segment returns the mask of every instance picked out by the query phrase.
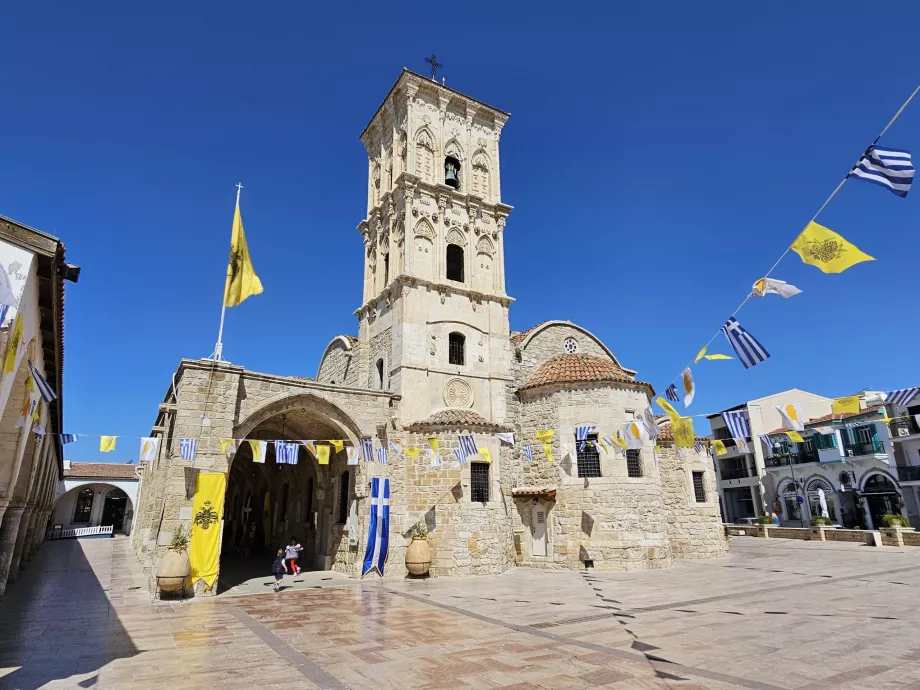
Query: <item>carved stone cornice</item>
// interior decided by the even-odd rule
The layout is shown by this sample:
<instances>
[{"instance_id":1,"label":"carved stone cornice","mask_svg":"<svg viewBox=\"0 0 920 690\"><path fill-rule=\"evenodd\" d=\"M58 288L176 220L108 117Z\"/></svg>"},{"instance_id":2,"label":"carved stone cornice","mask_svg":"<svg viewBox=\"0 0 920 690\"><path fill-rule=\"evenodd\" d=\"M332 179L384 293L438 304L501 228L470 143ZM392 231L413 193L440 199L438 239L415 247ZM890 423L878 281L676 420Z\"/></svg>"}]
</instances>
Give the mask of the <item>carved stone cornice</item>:
<instances>
[{"instance_id":1,"label":"carved stone cornice","mask_svg":"<svg viewBox=\"0 0 920 690\"><path fill-rule=\"evenodd\" d=\"M387 288L368 298L364 305L353 312L358 318L362 318L372 310L376 312L377 306L381 300L385 299L384 292L388 294L391 300L400 295L404 296L408 294L402 287L419 288L427 288L442 295L446 302L446 297L453 294L467 297L477 305L488 302L494 302L506 307L515 301L511 296L494 294L491 295L461 286L438 282L407 274L401 273L393 279Z\"/></svg>"}]
</instances>

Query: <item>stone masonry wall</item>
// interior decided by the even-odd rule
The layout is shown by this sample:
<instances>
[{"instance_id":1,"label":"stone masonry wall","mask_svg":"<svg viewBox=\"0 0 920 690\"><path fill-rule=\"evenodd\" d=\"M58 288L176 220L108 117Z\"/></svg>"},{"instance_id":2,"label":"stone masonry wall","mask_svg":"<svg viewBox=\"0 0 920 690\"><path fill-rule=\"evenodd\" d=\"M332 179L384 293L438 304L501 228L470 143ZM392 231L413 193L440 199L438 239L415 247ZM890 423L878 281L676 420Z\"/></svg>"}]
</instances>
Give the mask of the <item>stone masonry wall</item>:
<instances>
[{"instance_id":1,"label":"stone masonry wall","mask_svg":"<svg viewBox=\"0 0 920 690\"><path fill-rule=\"evenodd\" d=\"M683 450L684 461L679 458L674 446L659 446L657 457L663 495L663 505L667 518L667 532L673 559L693 559L719 557L725 554L728 545L721 522L718 493L716 487L713 465L707 454L688 449ZM692 482L693 471L703 472L706 501L697 503Z\"/></svg>"},{"instance_id":2,"label":"stone masonry wall","mask_svg":"<svg viewBox=\"0 0 920 690\"><path fill-rule=\"evenodd\" d=\"M540 364L554 356L566 353L562 342L568 337L572 337L577 341L579 354L587 354L609 359L609 355L602 345L585 331L573 325L553 324L539 329L526 344L521 353L521 360L512 357L514 374L520 388L533 374Z\"/></svg>"},{"instance_id":3,"label":"stone masonry wall","mask_svg":"<svg viewBox=\"0 0 920 690\"><path fill-rule=\"evenodd\" d=\"M320 365L316 378L318 382L341 386L352 385L358 385L357 372L357 366L353 366L353 351L345 346L341 339L336 339L328 349Z\"/></svg>"}]
</instances>

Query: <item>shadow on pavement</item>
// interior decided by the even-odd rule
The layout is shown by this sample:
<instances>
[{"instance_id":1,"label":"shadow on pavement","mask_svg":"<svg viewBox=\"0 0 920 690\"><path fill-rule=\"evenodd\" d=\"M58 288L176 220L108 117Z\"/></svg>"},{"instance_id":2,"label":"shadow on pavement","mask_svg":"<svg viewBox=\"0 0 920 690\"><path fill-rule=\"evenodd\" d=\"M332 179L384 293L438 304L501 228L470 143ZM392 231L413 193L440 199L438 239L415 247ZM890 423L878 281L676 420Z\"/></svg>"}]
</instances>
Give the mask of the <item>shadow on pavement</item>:
<instances>
[{"instance_id":1,"label":"shadow on pavement","mask_svg":"<svg viewBox=\"0 0 920 690\"><path fill-rule=\"evenodd\" d=\"M96 671L115 659L136 656L138 652L114 610L132 588L132 576L115 555L127 548L127 542L116 545L107 540L61 540L45 542L26 572L7 590L0 607L0 670L21 667L0 678L0 688L21 689L38 688L49 682ZM92 687L96 680L92 677L79 683L79 687ZM87 554L94 558L94 568L87 558ZM109 582L100 582L96 573Z\"/></svg>"}]
</instances>

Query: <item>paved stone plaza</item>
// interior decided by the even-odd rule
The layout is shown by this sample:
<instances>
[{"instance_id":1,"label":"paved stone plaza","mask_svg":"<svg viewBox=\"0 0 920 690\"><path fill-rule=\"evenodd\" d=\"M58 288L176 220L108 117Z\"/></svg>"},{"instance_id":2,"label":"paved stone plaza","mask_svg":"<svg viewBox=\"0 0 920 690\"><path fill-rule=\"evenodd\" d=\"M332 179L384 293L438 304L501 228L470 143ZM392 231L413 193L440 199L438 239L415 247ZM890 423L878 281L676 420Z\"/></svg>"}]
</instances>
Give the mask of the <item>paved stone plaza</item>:
<instances>
[{"instance_id":1,"label":"paved stone plaza","mask_svg":"<svg viewBox=\"0 0 920 690\"><path fill-rule=\"evenodd\" d=\"M920 582L920 549L744 538L735 538L725 559L680 563L670 570L603 574L517 569L500 576L343 584L314 572L282 593L152 603L125 539L46 542L27 577L13 585L0 607L0 688L269 688L596 688L920 688L920 616L911 596Z\"/></svg>"}]
</instances>

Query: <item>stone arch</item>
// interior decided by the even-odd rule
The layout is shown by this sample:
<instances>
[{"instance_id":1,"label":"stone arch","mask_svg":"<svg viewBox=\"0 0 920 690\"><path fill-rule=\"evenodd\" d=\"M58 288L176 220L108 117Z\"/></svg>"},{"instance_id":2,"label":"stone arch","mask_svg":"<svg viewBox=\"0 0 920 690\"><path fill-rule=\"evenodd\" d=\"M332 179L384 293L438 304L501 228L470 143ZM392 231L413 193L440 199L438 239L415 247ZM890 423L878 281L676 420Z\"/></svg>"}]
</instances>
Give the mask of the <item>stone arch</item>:
<instances>
[{"instance_id":1,"label":"stone arch","mask_svg":"<svg viewBox=\"0 0 920 690\"><path fill-rule=\"evenodd\" d=\"M494 291L495 286L494 253L494 248L491 242L487 237L483 236L478 241L476 245L476 252L473 269L474 283L474 288L482 292L490 293Z\"/></svg>"},{"instance_id":2,"label":"stone arch","mask_svg":"<svg viewBox=\"0 0 920 690\"><path fill-rule=\"evenodd\" d=\"M528 331L518 346L522 352L526 349L530 341L537 335L548 328L561 325L576 329L580 331L592 339L609 356L613 363L624 371L635 376L637 372L622 366L610 349L596 336L585 328L566 320L551 320L539 324Z\"/></svg>"},{"instance_id":3,"label":"stone arch","mask_svg":"<svg viewBox=\"0 0 920 690\"><path fill-rule=\"evenodd\" d=\"M314 393L295 393L263 403L235 426L233 438L244 439L258 426L277 416L297 409L310 410L310 417L316 417L341 434L342 439L357 445L363 435L357 424L336 404Z\"/></svg>"},{"instance_id":4,"label":"stone arch","mask_svg":"<svg viewBox=\"0 0 920 690\"><path fill-rule=\"evenodd\" d=\"M94 527L107 523L103 522L106 500L109 494L116 491L124 494L125 502L124 512L115 530L130 534L134 511L137 510L136 501L136 492L125 490L124 486L117 486L103 479L99 480L88 478L80 481L69 480L68 484L73 484L66 492L59 494L55 497L51 516L52 524L61 524L63 529ZM82 491L91 491L93 495L87 520L74 523L76 509L79 496Z\"/></svg>"},{"instance_id":5,"label":"stone arch","mask_svg":"<svg viewBox=\"0 0 920 690\"><path fill-rule=\"evenodd\" d=\"M900 494L901 492L898 482L894 476L887 472L882 470L873 469L867 472L862 478L859 483L861 492L865 490L868 482L873 477L880 476L887 480L892 486L894 491Z\"/></svg>"},{"instance_id":6,"label":"stone arch","mask_svg":"<svg viewBox=\"0 0 920 690\"><path fill-rule=\"evenodd\" d=\"M494 252L494 247L490 239L484 236L483 236L477 241L476 248L477 253L482 253L487 254L491 256Z\"/></svg>"},{"instance_id":7,"label":"stone arch","mask_svg":"<svg viewBox=\"0 0 920 690\"><path fill-rule=\"evenodd\" d=\"M348 376L352 358L353 344L351 339L344 335L338 335L328 344L321 357L315 380L336 385L346 385L346 380Z\"/></svg>"},{"instance_id":8,"label":"stone arch","mask_svg":"<svg viewBox=\"0 0 920 690\"><path fill-rule=\"evenodd\" d=\"M447 156L451 156L463 163L465 158L462 147L456 138L452 138L445 144L444 155Z\"/></svg>"},{"instance_id":9,"label":"stone arch","mask_svg":"<svg viewBox=\"0 0 920 690\"><path fill-rule=\"evenodd\" d=\"M453 227L448 232L446 238L447 244L454 244L463 247L466 245L466 239L464 235L457 227Z\"/></svg>"},{"instance_id":10,"label":"stone arch","mask_svg":"<svg viewBox=\"0 0 920 690\"><path fill-rule=\"evenodd\" d=\"M414 231L415 237L424 237L433 241L435 234L430 222L426 219L421 219L415 226Z\"/></svg>"},{"instance_id":11,"label":"stone arch","mask_svg":"<svg viewBox=\"0 0 920 690\"><path fill-rule=\"evenodd\" d=\"M471 192L475 195L487 200L491 199L491 171L492 167L485 151L479 150L474 155L472 159L472 187Z\"/></svg>"},{"instance_id":12,"label":"stone arch","mask_svg":"<svg viewBox=\"0 0 920 690\"><path fill-rule=\"evenodd\" d=\"M415 275L433 280L435 274L434 231L431 225L427 219L422 219L414 227L414 253L411 266Z\"/></svg>"},{"instance_id":13,"label":"stone arch","mask_svg":"<svg viewBox=\"0 0 920 690\"><path fill-rule=\"evenodd\" d=\"M424 126L417 131L414 139L416 148L415 153L415 174L424 181L430 183L434 182L435 164L435 149L434 138L427 126Z\"/></svg>"}]
</instances>

